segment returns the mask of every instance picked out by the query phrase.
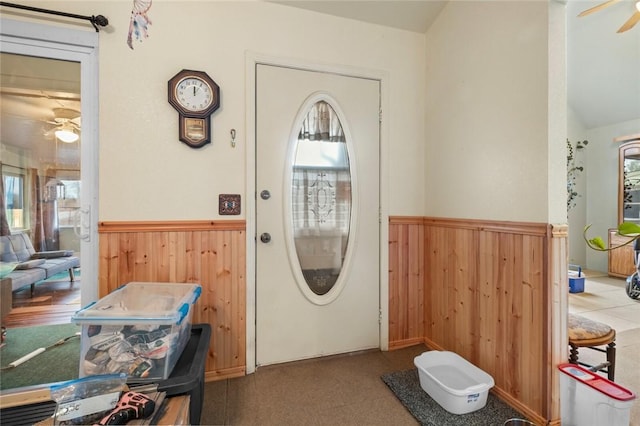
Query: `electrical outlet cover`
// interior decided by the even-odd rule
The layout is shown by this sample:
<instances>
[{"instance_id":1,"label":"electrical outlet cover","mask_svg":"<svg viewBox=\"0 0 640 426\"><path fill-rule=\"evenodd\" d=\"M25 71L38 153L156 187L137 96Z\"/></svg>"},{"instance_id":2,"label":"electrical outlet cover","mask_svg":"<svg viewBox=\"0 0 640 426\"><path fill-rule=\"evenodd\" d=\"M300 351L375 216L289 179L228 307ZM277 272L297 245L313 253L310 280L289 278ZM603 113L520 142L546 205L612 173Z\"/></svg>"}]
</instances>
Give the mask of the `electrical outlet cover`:
<instances>
[{"instance_id":1,"label":"electrical outlet cover","mask_svg":"<svg viewBox=\"0 0 640 426\"><path fill-rule=\"evenodd\" d=\"M219 194L219 215L239 215L241 211L241 196L238 194Z\"/></svg>"}]
</instances>

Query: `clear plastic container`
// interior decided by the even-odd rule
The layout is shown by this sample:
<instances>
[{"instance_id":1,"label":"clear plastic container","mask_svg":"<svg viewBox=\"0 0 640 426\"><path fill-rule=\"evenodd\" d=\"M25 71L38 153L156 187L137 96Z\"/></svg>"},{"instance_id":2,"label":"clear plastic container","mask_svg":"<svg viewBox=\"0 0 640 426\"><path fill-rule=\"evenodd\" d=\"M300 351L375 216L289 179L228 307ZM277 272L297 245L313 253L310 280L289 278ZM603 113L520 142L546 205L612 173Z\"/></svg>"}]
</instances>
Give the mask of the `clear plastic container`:
<instances>
[{"instance_id":1,"label":"clear plastic container","mask_svg":"<svg viewBox=\"0 0 640 426\"><path fill-rule=\"evenodd\" d=\"M139 381L150 381L168 378L190 337L193 306L201 294L201 286L197 284L182 283L131 282L123 286L96 302L77 312L72 318L72 322L82 326L79 377L101 374L124 373Z\"/></svg>"},{"instance_id":2,"label":"clear plastic container","mask_svg":"<svg viewBox=\"0 0 640 426\"><path fill-rule=\"evenodd\" d=\"M560 373L560 381L561 393L560 397L561 411L561 422L563 426L628 426L630 419L630 409L636 397L633 392L593 372L574 364L562 364L558 366Z\"/></svg>"}]
</instances>

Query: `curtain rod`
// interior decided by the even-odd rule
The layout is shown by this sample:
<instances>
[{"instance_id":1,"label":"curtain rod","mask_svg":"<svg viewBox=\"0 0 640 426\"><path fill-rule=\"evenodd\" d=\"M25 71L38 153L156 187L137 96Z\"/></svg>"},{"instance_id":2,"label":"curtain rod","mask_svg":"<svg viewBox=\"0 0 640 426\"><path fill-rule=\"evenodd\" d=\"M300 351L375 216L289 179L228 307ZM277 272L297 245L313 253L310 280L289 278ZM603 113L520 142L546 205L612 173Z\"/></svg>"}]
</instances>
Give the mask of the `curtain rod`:
<instances>
[{"instance_id":1,"label":"curtain rod","mask_svg":"<svg viewBox=\"0 0 640 426\"><path fill-rule=\"evenodd\" d=\"M108 25L108 19L102 15L98 15L86 16L51 10L38 8L29 6L0 1L0 6L10 7L29 11L50 14L60 16L67 17L75 19L88 20L92 24L96 32L100 32L98 26L104 27Z\"/></svg>"}]
</instances>

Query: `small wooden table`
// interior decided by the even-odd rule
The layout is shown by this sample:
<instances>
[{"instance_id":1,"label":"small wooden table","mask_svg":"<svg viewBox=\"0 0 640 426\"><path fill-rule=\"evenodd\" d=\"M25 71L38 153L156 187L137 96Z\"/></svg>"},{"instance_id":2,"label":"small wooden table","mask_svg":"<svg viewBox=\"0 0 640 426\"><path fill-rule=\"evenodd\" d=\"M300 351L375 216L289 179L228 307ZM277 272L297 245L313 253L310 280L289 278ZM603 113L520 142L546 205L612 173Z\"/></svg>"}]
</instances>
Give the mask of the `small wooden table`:
<instances>
[{"instance_id":1,"label":"small wooden table","mask_svg":"<svg viewBox=\"0 0 640 426\"><path fill-rule=\"evenodd\" d=\"M190 395L181 395L168 398L165 402L166 406L164 414L159 419L156 424L159 425L190 425L190 413L189 409L190 403Z\"/></svg>"}]
</instances>

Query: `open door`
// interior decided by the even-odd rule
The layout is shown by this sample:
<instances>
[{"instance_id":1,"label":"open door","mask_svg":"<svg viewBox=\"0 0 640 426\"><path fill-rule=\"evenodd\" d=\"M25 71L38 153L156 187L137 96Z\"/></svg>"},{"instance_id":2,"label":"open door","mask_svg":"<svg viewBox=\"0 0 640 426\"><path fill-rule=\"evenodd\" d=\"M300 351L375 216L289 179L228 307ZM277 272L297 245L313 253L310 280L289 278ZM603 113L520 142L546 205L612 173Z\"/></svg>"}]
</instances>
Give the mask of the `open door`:
<instances>
[{"instance_id":1,"label":"open door","mask_svg":"<svg viewBox=\"0 0 640 426\"><path fill-rule=\"evenodd\" d=\"M32 240L43 250L66 249L73 250L81 257L81 304L87 304L98 299L97 268L98 260L97 215L98 128L97 33L1 19L0 34L2 105L2 167L3 181L22 185L11 189L15 192L22 191L21 205L11 205L14 229L34 234ZM56 136L58 130L66 131L66 139L64 133ZM42 236L34 236L42 231Z\"/></svg>"}]
</instances>

